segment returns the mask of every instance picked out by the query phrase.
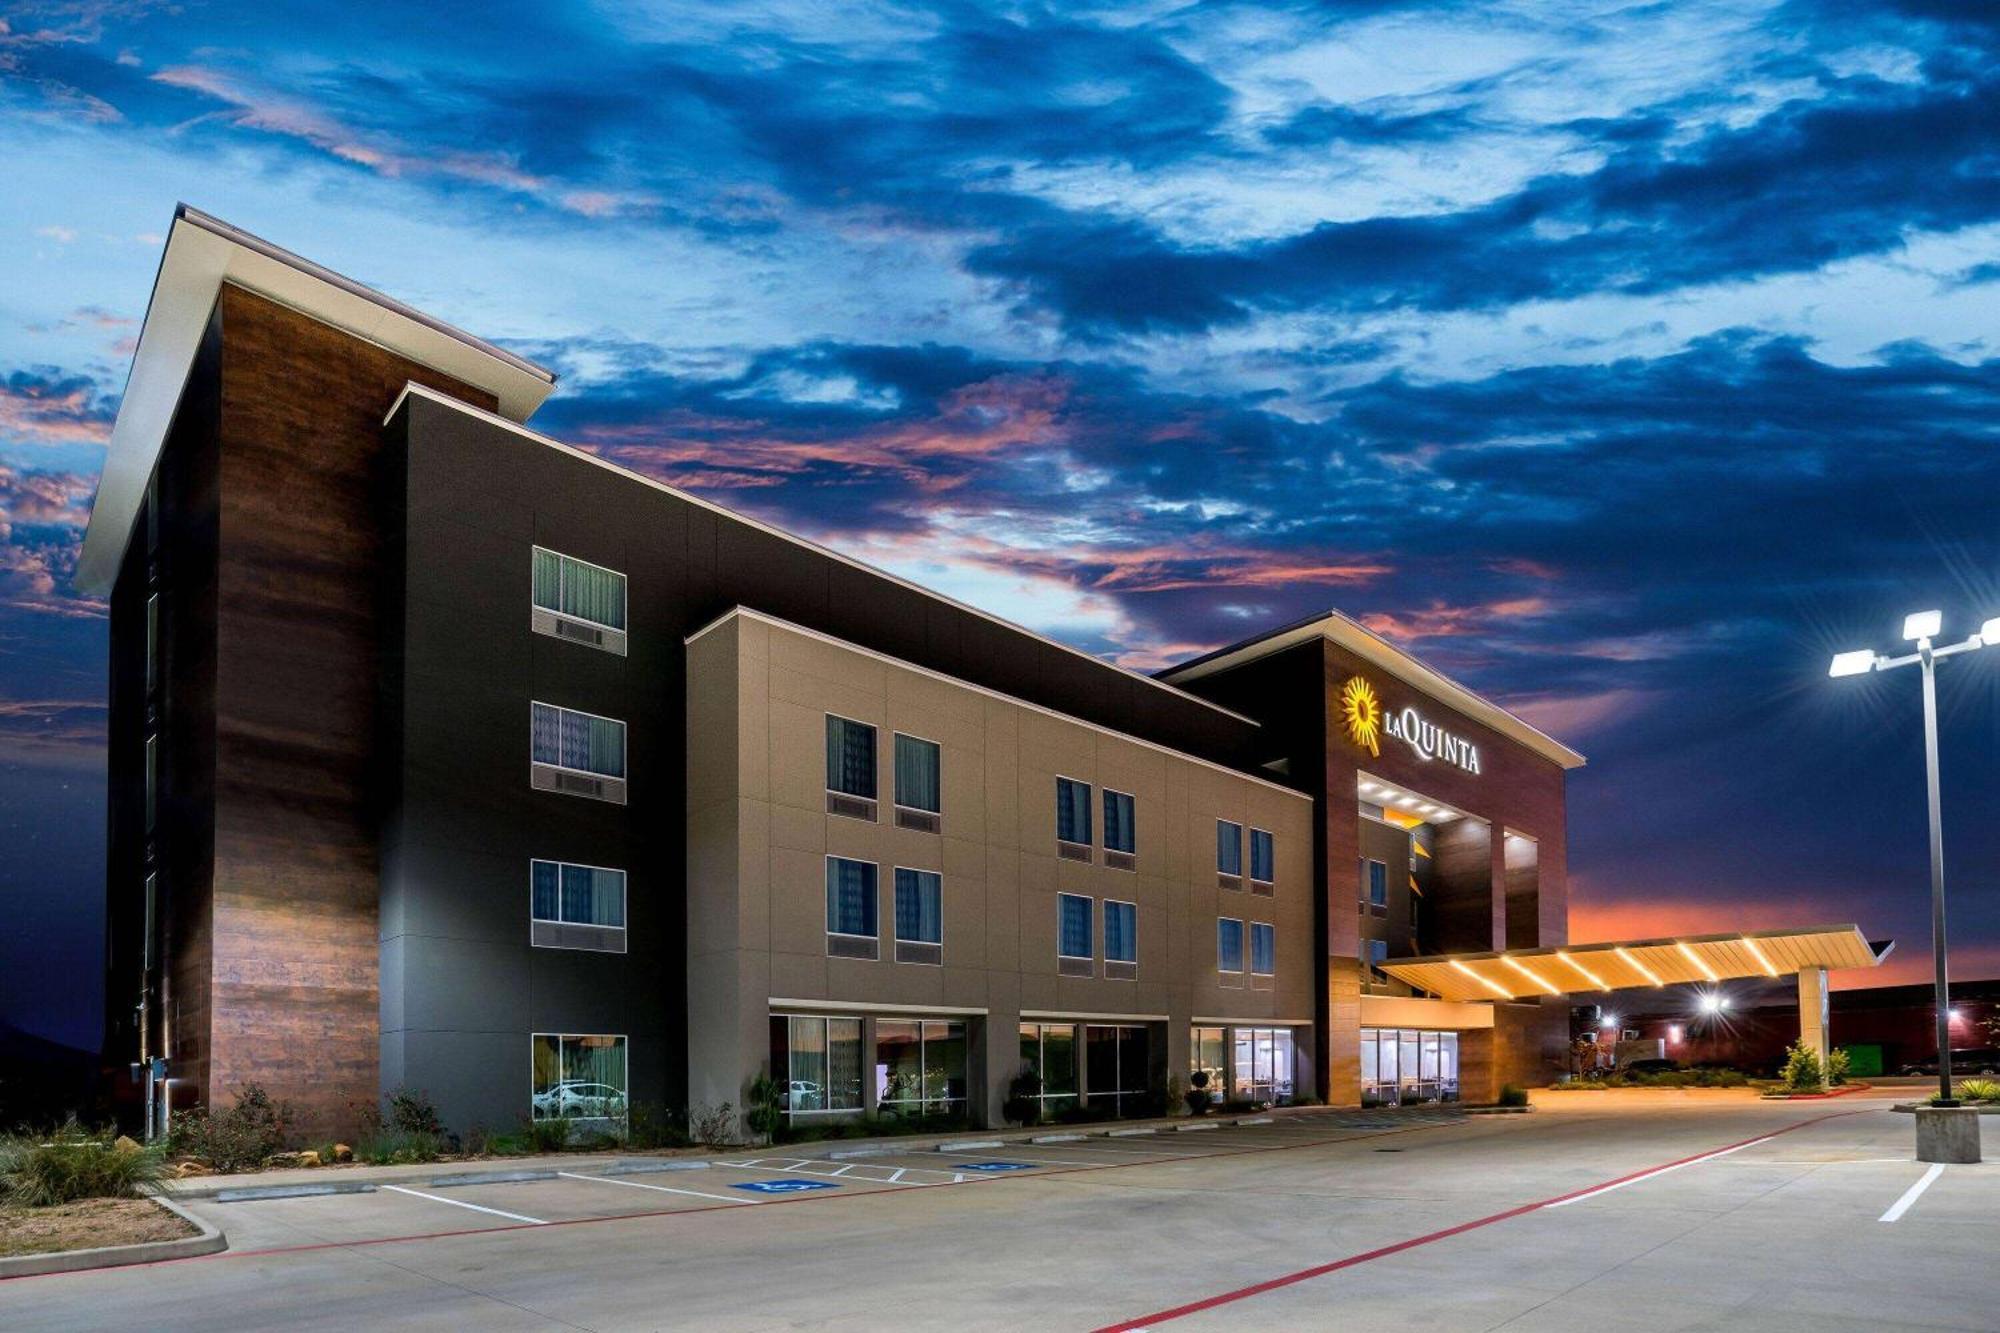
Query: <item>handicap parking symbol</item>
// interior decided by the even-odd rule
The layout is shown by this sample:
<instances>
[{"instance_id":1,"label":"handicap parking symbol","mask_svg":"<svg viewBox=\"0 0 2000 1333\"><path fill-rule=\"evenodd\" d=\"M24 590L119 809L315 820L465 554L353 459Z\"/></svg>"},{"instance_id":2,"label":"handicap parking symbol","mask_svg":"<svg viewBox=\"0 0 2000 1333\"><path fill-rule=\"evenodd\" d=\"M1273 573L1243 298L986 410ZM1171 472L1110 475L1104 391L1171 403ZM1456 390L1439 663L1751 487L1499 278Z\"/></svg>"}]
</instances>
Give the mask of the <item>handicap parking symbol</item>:
<instances>
[{"instance_id":1,"label":"handicap parking symbol","mask_svg":"<svg viewBox=\"0 0 2000 1333\"><path fill-rule=\"evenodd\" d=\"M959 1169L994 1173L1032 1169L1034 1164L1002 1161L991 1161L964 1165Z\"/></svg>"},{"instance_id":2,"label":"handicap parking symbol","mask_svg":"<svg viewBox=\"0 0 2000 1333\"><path fill-rule=\"evenodd\" d=\"M773 1181L757 1181L735 1184L731 1187L741 1190L769 1194L781 1194L837 1188L836 1184L831 1182L796 1180L775 1180Z\"/></svg>"}]
</instances>

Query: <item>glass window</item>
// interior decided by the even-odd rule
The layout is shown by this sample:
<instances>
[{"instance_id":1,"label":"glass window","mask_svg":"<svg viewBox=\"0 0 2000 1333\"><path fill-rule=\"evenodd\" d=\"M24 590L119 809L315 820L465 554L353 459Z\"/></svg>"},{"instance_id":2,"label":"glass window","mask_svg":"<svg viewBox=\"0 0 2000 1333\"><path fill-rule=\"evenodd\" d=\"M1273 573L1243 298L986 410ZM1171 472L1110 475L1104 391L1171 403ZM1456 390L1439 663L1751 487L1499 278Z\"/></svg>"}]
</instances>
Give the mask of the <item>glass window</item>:
<instances>
[{"instance_id":1,"label":"glass window","mask_svg":"<svg viewBox=\"0 0 2000 1333\"><path fill-rule=\"evenodd\" d=\"M532 1038L532 1070L531 1113L534 1120L569 1119L607 1127L625 1122L627 1111L627 1073L626 1040L623 1036L601 1035L535 1034Z\"/></svg>"},{"instance_id":2,"label":"glass window","mask_svg":"<svg viewBox=\"0 0 2000 1333\"><path fill-rule=\"evenodd\" d=\"M827 860L827 933L874 938L877 934L877 869L876 864L831 856Z\"/></svg>"},{"instance_id":3,"label":"glass window","mask_svg":"<svg viewBox=\"0 0 2000 1333\"><path fill-rule=\"evenodd\" d=\"M160 622L160 598L158 592L148 596L146 607L146 639L145 688L150 695L159 685Z\"/></svg>"},{"instance_id":4,"label":"glass window","mask_svg":"<svg viewBox=\"0 0 2000 1333\"><path fill-rule=\"evenodd\" d=\"M1059 840L1088 846L1092 840L1091 809L1091 785L1059 777L1056 781L1057 821L1057 836Z\"/></svg>"},{"instance_id":5,"label":"glass window","mask_svg":"<svg viewBox=\"0 0 2000 1333\"><path fill-rule=\"evenodd\" d=\"M963 1022L879 1020L876 1025L876 1093L882 1113L906 1115L957 1113L964 1110L966 1091L966 1030Z\"/></svg>"},{"instance_id":6,"label":"glass window","mask_svg":"<svg viewBox=\"0 0 2000 1333\"><path fill-rule=\"evenodd\" d=\"M1218 970L1227 973L1239 973L1243 971L1244 932L1242 920L1224 918L1218 920Z\"/></svg>"},{"instance_id":7,"label":"glass window","mask_svg":"<svg viewBox=\"0 0 2000 1333\"><path fill-rule=\"evenodd\" d=\"M906 808L933 813L941 813L941 749L936 743L897 733L895 737L895 803Z\"/></svg>"},{"instance_id":8,"label":"glass window","mask_svg":"<svg viewBox=\"0 0 2000 1333\"><path fill-rule=\"evenodd\" d=\"M1362 1028L1360 1033L1363 1104L1408 1104L1431 1101L1456 1101L1459 1095L1458 1032Z\"/></svg>"},{"instance_id":9,"label":"glass window","mask_svg":"<svg viewBox=\"0 0 2000 1333\"><path fill-rule=\"evenodd\" d=\"M1290 1028L1232 1028L1232 1062L1236 1095L1257 1102L1275 1102L1289 1099L1294 1093L1293 1038Z\"/></svg>"},{"instance_id":10,"label":"glass window","mask_svg":"<svg viewBox=\"0 0 2000 1333\"><path fill-rule=\"evenodd\" d=\"M941 875L931 872L899 868L895 872L895 924L897 941L941 944Z\"/></svg>"},{"instance_id":11,"label":"glass window","mask_svg":"<svg viewBox=\"0 0 2000 1333\"><path fill-rule=\"evenodd\" d=\"M1275 850L1273 834L1267 831L1253 828L1250 833L1250 846L1251 862L1250 877L1258 882L1269 883L1274 881Z\"/></svg>"},{"instance_id":12,"label":"glass window","mask_svg":"<svg viewBox=\"0 0 2000 1333\"><path fill-rule=\"evenodd\" d=\"M532 916L535 920L581 925L624 927L626 877L624 871L567 863L536 860L531 862Z\"/></svg>"},{"instance_id":13,"label":"glass window","mask_svg":"<svg viewBox=\"0 0 2000 1333\"><path fill-rule=\"evenodd\" d=\"M1197 1027L1190 1030L1190 1073L1205 1073L1209 1078L1205 1089L1211 1102L1220 1103L1226 1099L1227 1083L1225 1028L1220 1027Z\"/></svg>"},{"instance_id":14,"label":"glass window","mask_svg":"<svg viewBox=\"0 0 2000 1333\"><path fill-rule=\"evenodd\" d=\"M1063 893L1058 895L1058 952L1061 957L1088 959L1094 958L1092 920L1093 900L1085 896Z\"/></svg>"},{"instance_id":15,"label":"glass window","mask_svg":"<svg viewBox=\"0 0 2000 1333\"><path fill-rule=\"evenodd\" d=\"M536 546L533 552L533 603L537 607L616 630L625 629L626 577L620 573Z\"/></svg>"},{"instance_id":16,"label":"glass window","mask_svg":"<svg viewBox=\"0 0 2000 1333\"><path fill-rule=\"evenodd\" d=\"M1135 805L1132 795L1106 789L1103 794L1104 820L1104 846L1108 850L1132 853L1136 852Z\"/></svg>"},{"instance_id":17,"label":"glass window","mask_svg":"<svg viewBox=\"0 0 2000 1333\"><path fill-rule=\"evenodd\" d=\"M1095 1106L1107 1106L1119 1115L1142 1113L1148 1108L1151 1078L1149 1029L1137 1026L1087 1025L1085 1029L1085 1053L1088 1100Z\"/></svg>"},{"instance_id":18,"label":"glass window","mask_svg":"<svg viewBox=\"0 0 2000 1333\"><path fill-rule=\"evenodd\" d=\"M1385 978L1386 974L1382 973L1381 967L1388 957L1388 941L1379 939L1372 939L1364 941L1371 970L1378 980Z\"/></svg>"},{"instance_id":19,"label":"glass window","mask_svg":"<svg viewBox=\"0 0 2000 1333\"><path fill-rule=\"evenodd\" d=\"M1266 976L1273 975L1275 963L1275 927L1269 923L1253 922L1251 926L1251 964L1250 969L1253 974Z\"/></svg>"},{"instance_id":20,"label":"glass window","mask_svg":"<svg viewBox=\"0 0 2000 1333\"><path fill-rule=\"evenodd\" d=\"M531 704L531 733L533 762L615 778L624 778L626 729L624 722L537 702Z\"/></svg>"},{"instance_id":21,"label":"glass window","mask_svg":"<svg viewBox=\"0 0 2000 1333\"><path fill-rule=\"evenodd\" d=\"M1041 1078L1044 1116L1053 1116L1074 1108L1078 1101L1078 1088L1076 1050L1076 1030L1074 1025L1044 1025L1024 1023L1020 1025L1020 1048L1022 1064Z\"/></svg>"},{"instance_id":22,"label":"glass window","mask_svg":"<svg viewBox=\"0 0 2000 1333\"><path fill-rule=\"evenodd\" d=\"M792 1016L787 1021L789 1081L786 1106L792 1114L835 1111L856 1111L862 1109L862 1021L858 1018Z\"/></svg>"},{"instance_id":23,"label":"glass window","mask_svg":"<svg viewBox=\"0 0 2000 1333\"><path fill-rule=\"evenodd\" d=\"M1217 820L1217 869L1220 874L1241 876L1243 869L1243 827L1239 824L1222 820Z\"/></svg>"},{"instance_id":24,"label":"glass window","mask_svg":"<svg viewBox=\"0 0 2000 1333\"><path fill-rule=\"evenodd\" d=\"M1371 906L1386 908L1388 898L1387 865L1381 861L1371 859L1366 862L1367 876L1367 900Z\"/></svg>"},{"instance_id":25,"label":"glass window","mask_svg":"<svg viewBox=\"0 0 2000 1333\"><path fill-rule=\"evenodd\" d=\"M156 827L159 803L160 771L159 736L150 734L146 739L144 752L145 774L145 798L144 819L146 833L152 833Z\"/></svg>"},{"instance_id":26,"label":"glass window","mask_svg":"<svg viewBox=\"0 0 2000 1333\"><path fill-rule=\"evenodd\" d=\"M1114 900L1106 900L1104 904L1104 954L1106 961L1136 963L1136 904Z\"/></svg>"},{"instance_id":27,"label":"glass window","mask_svg":"<svg viewBox=\"0 0 2000 1333\"><path fill-rule=\"evenodd\" d=\"M876 798L876 730L873 726L828 714L826 718L826 784L829 791L871 800Z\"/></svg>"}]
</instances>

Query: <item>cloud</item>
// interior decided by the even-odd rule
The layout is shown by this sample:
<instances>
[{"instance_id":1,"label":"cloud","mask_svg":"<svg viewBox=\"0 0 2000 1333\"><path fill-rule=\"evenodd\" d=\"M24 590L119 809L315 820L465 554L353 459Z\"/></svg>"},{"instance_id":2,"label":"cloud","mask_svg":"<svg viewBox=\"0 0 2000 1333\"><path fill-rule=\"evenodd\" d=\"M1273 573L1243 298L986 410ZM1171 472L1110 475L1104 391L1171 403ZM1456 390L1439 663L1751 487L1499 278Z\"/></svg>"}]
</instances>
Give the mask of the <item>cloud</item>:
<instances>
[{"instance_id":1,"label":"cloud","mask_svg":"<svg viewBox=\"0 0 2000 1333\"><path fill-rule=\"evenodd\" d=\"M70 619L95 619L107 614L102 601L74 596L68 589L88 514L87 503L94 490L94 480L77 474L20 470L0 462L0 607Z\"/></svg>"},{"instance_id":2,"label":"cloud","mask_svg":"<svg viewBox=\"0 0 2000 1333\"><path fill-rule=\"evenodd\" d=\"M98 768L102 766L106 735L107 705L95 699L13 699L0 697L0 761L39 766Z\"/></svg>"},{"instance_id":3,"label":"cloud","mask_svg":"<svg viewBox=\"0 0 2000 1333\"><path fill-rule=\"evenodd\" d=\"M36 444L103 444L108 440L116 405L106 398L92 377L64 373L51 367L13 372L0 381L0 443Z\"/></svg>"}]
</instances>

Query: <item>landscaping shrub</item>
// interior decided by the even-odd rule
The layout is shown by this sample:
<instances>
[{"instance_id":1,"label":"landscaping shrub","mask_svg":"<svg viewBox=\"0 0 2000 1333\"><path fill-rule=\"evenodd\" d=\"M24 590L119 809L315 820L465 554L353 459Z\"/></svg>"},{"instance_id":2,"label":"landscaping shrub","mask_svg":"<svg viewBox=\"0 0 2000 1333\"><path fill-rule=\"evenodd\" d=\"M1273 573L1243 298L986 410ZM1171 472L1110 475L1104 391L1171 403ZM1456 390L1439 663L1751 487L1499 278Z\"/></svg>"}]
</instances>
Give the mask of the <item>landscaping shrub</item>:
<instances>
[{"instance_id":1,"label":"landscaping shrub","mask_svg":"<svg viewBox=\"0 0 2000 1333\"><path fill-rule=\"evenodd\" d=\"M529 1150L535 1153L552 1153L561 1151L568 1147L571 1139L572 1125L568 1119L552 1118L525 1121L523 1134Z\"/></svg>"},{"instance_id":2,"label":"landscaping shrub","mask_svg":"<svg viewBox=\"0 0 2000 1333\"><path fill-rule=\"evenodd\" d=\"M695 1143L712 1148L731 1146L736 1140L736 1111L733 1103L723 1102L715 1105L697 1103L690 1106L688 1114L688 1135Z\"/></svg>"},{"instance_id":3,"label":"landscaping shrub","mask_svg":"<svg viewBox=\"0 0 2000 1333\"><path fill-rule=\"evenodd\" d=\"M1025 1126L1040 1122L1043 1109L1041 1098L1043 1083L1038 1073L1024 1065L1010 1082L1008 1096L1003 1103L1003 1114L1010 1122Z\"/></svg>"},{"instance_id":4,"label":"landscaping shrub","mask_svg":"<svg viewBox=\"0 0 2000 1333\"><path fill-rule=\"evenodd\" d=\"M1189 1077L1189 1084L1185 1099L1190 1114L1197 1116L1206 1114L1212 1104L1209 1089L1211 1075L1205 1070L1195 1070Z\"/></svg>"},{"instance_id":5,"label":"landscaping shrub","mask_svg":"<svg viewBox=\"0 0 2000 1333\"><path fill-rule=\"evenodd\" d=\"M1968 1079L1958 1085L1956 1090L1961 1100L1984 1102L2000 1101L2000 1082L1988 1079Z\"/></svg>"},{"instance_id":6,"label":"landscaping shrub","mask_svg":"<svg viewBox=\"0 0 2000 1333\"><path fill-rule=\"evenodd\" d=\"M628 1107L627 1145L635 1149L679 1148L688 1146L689 1140L684 1128L675 1116L665 1108L654 1103L634 1101Z\"/></svg>"},{"instance_id":7,"label":"landscaping shrub","mask_svg":"<svg viewBox=\"0 0 2000 1333\"><path fill-rule=\"evenodd\" d=\"M171 1154L197 1158L219 1174L254 1170L284 1146L290 1115L288 1104L270 1098L260 1085L252 1083L237 1092L233 1107L220 1111L198 1108L174 1114L166 1146Z\"/></svg>"},{"instance_id":8,"label":"landscaping shrub","mask_svg":"<svg viewBox=\"0 0 2000 1333\"><path fill-rule=\"evenodd\" d=\"M1497 1104L1504 1107L1522 1107L1529 1105L1529 1097L1526 1090L1516 1085L1509 1084L1504 1086L1500 1091Z\"/></svg>"},{"instance_id":9,"label":"landscaping shrub","mask_svg":"<svg viewBox=\"0 0 2000 1333\"><path fill-rule=\"evenodd\" d=\"M386 1124L406 1134L425 1135L440 1139L446 1137L446 1131L434 1103L425 1091L401 1087L389 1094Z\"/></svg>"},{"instance_id":10,"label":"landscaping shrub","mask_svg":"<svg viewBox=\"0 0 2000 1333\"><path fill-rule=\"evenodd\" d=\"M160 1178L160 1155L127 1139L117 1140L115 1130L90 1131L72 1117L47 1135L21 1133L0 1138L0 1200L31 1207L42 1207L101 1197L133 1197L141 1187Z\"/></svg>"},{"instance_id":11,"label":"landscaping shrub","mask_svg":"<svg viewBox=\"0 0 2000 1333\"><path fill-rule=\"evenodd\" d=\"M385 1128L362 1136L354 1146L356 1160L378 1165L407 1164L436 1161L445 1150L446 1142L441 1135L397 1128Z\"/></svg>"},{"instance_id":12,"label":"landscaping shrub","mask_svg":"<svg viewBox=\"0 0 2000 1333\"><path fill-rule=\"evenodd\" d=\"M1817 1050L1807 1045L1801 1040L1789 1046L1781 1075L1782 1081L1789 1090L1796 1092L1820 1091L1825 1087L1825 1072Z\"/></svg>"},{"instance_id":13,"label":"landscaping shrub","mask_svg":"<svg viewBox=\"0 0 2000 1333\"><path fill-rule=\"evenodd\" d=\"M1826 1066L1826 1081L1831 1086L1844 1085L1847 1081L1850 1065L1850 1056L1847 1050L1835 1047L1828 1055Z\"/></svg>"},{"instance_id":14,"label":"landscaping shrub","mask_svg":"<svg viewBox=\"0 0 2000 1333\"><path fill-rule=\"evenodd\" d=\"M765 1138L767 1142L775 1142L784 1125L785 1115L782 1103L787 1087L767 1074L761 1073L749 1084L746 1096L746 1120L753 1132Z\"/></svg>"}]
</instances>

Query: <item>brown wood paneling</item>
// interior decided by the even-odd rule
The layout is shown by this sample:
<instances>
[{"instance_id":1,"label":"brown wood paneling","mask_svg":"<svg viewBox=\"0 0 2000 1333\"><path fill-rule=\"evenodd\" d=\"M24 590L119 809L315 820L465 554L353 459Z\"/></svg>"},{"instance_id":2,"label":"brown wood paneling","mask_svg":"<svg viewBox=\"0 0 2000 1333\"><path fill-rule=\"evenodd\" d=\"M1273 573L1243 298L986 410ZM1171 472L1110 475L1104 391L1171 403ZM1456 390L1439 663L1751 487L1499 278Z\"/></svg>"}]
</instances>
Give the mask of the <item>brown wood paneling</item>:
<instances>
[{"instance_id":1,"label":"brown wood paneling","mask_svg":"<svg viewBox=\"0 0 2000 1333\"><path fill-rule=\"evenodd\" d=\"M354 1104L375 1101L379 1060L377 723L383 555L402 520L383 503L382 417L407 381L416 381L491 410L493 398L239 288L224 286L221 298L220 534L218 570L215 833L209 1100L217 1105L251 1082L292 1103L303 1136L351 1129Z\"/></svg>"}]
</instances>

